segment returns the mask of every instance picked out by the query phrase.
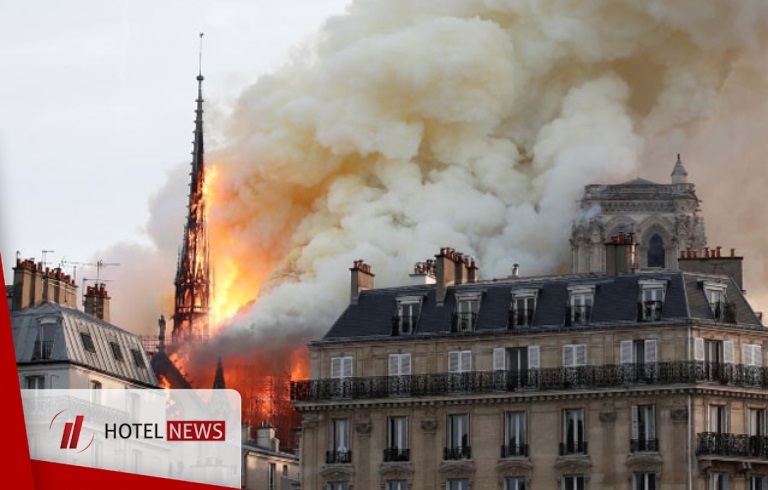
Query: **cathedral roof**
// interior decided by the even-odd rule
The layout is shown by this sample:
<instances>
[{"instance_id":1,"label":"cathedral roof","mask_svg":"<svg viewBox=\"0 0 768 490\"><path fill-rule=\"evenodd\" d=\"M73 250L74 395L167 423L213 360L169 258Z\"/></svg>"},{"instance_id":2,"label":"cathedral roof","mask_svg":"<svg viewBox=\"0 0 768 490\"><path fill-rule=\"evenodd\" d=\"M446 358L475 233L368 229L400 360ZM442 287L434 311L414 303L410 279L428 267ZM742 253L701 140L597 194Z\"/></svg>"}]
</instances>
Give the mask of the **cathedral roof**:
<instances>
[{"instance_id":1,"label":"cathedral roof","mask_svg":"<svg viewBox=\"0 0 768 490\"><path fill-rule=\"evenodd\" d=\"M641 178L637 178L632 180L624 182L618 185L662 185L655 182L645 179Z\"/></svg>"}]
</instances>

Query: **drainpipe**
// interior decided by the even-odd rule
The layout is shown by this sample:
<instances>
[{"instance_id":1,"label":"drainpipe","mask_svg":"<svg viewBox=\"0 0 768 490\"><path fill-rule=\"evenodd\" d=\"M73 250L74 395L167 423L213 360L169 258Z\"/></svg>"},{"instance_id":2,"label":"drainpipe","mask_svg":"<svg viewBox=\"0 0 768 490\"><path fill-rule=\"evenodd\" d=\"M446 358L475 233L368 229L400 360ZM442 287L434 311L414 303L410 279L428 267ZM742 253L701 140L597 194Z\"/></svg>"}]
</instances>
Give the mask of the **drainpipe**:
<instances>
[{"instance_id":1,"label":"drainpipe","mask_svg":"<svg viewBox=\"0 0 768 490\"><path fill-rule=\"evenodd\" d=\"M691 450L693 431L693 422L692 399L690 391L687 396L687 408L688 412L687 423L687 430L688 432L686 440L686 448L688 459L688 489L693 490L693 470L694 466L692 450ZM691 327L688 325L688 358L689 360L693 358L692 353L692 348L693 341Z\"/></svg>"}]
</instances>

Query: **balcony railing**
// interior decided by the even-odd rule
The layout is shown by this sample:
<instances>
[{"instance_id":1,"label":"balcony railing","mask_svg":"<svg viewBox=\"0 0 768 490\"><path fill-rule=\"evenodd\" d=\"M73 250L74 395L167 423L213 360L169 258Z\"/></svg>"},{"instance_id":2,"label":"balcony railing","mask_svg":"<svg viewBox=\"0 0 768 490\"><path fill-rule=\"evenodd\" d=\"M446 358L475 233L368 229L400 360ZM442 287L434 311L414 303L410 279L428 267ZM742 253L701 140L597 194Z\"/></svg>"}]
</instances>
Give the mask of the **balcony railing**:
<instances>
[{"instance_id":1,"label":"balcony railing","mask_svg":"<svg viewBox=\"0 0 768 490\"><path fill-rule=\"evenodd\" d=\"M347 464L351 463L352 459L352 452L348 450L339 450L335 451L326 451L326 464Z\"/></svg>"},{"instance_id":2,"label":"balcony railing","mask_svg":"<svg viewBox=\"0 0 768 490\"><path fill-rule=\"evenodd\" d=\"M501 445L501 458L518 457L526 457L529 455L528 450L528 444L521 444L517 445Z\"/></svg>"},{"instance_id":3,"label":"balcony railing","mask_svg":"<svg viewBox=\"0 0 768 490\"><path fill-rule=\"evenodd\" d=\"M634 453L637 452L658 452L658 439L642 438L644 439L632 439L630 443L630 452Z\"/></svg>"},{"instance_id":4,"label":"balcony railing","mask_svg":"<svg viewBox=\"0 0 768 490\"><path fill-rule=\"evenodd\" d=\"M734 303L730 302L717 302L712 305L712 309L715 320L722 323L734 324L737 323L736 318L736 307Z\"/></svg>"},{"instance_id":5,"label":"balcony railing","mask_svg":"<svg viewBox=\"0 0 768 490\"><path fill-rule=\"evenodd\" d=\"M471 446L460 446L456 447L444 448L444 460L456 460L471 459Z\"/></svg>"},{"instance_id":6,"label":"balcony railing","mask_svg":"<svg viewBox=\"0 0 768 490\"><path fill-rule=\"evenodd\" d=\"M37 340L34 344L34 350L32 356L32 361L43 360L47 360L51 359L52 348L53 346L53 341L41 341Z\"/></svg>"},{"instance_id":7,"label":"balcony railing","mask_svg":"<svg viewBox=\"0 0 768 490\"><path fill-rule=\"evenodd\" d=\"M572 455L587 454L588 445L586 441L571 441L564 443L560 443L559 448L559 454L562 456L568 455Z\"/></svg>"},{"instance_id":8,"label":"balcony railing","mask_svg":"<svg viewBox=\"0 0 768 490\"><path fill-rule=\"evenodd\" d=\"M392 332L391 332L393 336L404 335L409 335L413 333L413 330L419 318L415 316L403 316L395 315L392 319Z\"/></svg>"},{"instance_id":9,"label":"balcony railing","mask_svg":"<svg viewBox=\"0 0 768 490\"><path fill-rule=\"evenodd\" d=\"M591 315L591 306L585 305L580 305L578 306L570 306L566 307L565 318L565 326L585 325L589 324L589 320Z\"/></svg>"},{"instance_id":10,"label":"balcony railing","mask_svg":"<svg viewBox=\"0 0 768 490\"><path fill-rule=\"evenodd\" d=\"M768 437L764 436L741 434L706 432L697 434L697 455L712 455L732 457L747 457L764 459L768 459Z\"/></svg>"},{"instance_id":11,"label":"balcony railing","mask_svg":"<svg viewBox=\"0 0 768 490\"><path fill-rule=\"evenodd\" d=\"M342 380L334 379L324 379L297 381L291 383L291 400L296 401L318 401L338 399L371 399L395 397L413 397L479 394L504 392L615 388L634 385L662 385L704 383L714 383L739 387L768 389L768 367L763 367L693 361L676 361L640 364L599 365L563 368L553 368L507 371L478 371L459 373L422 374L406 376L391 376L346 378Z\"/></svg>"},{"instance_id":12,"label":"balcony railing","mask_svg":"<svg viewBox=\"0 0 768 490\"><path fill-rule=\"evenodd\" d=\"M649 322L660 321L662 312L663 302L656 300L650 300L648 301L638 302L638 313L637 322Z\"/></svg>"},{"instance_id":13,"label":"balcony railing","mask_svg":"<svg viewBox=\"0 0 768 490\"><path fill-rule=\"evenodd\" d=\"M531 309L513 309L515 308L509 310L508 319L508 329L513 329L527 327L533 325L533 322L535 310Z\"/></svg>"},{"instance_id":14,"label":"balcony railing","mask_svg":"<svg viewBox=\"0 0 768 490\"><path fill-rule=\"evenodd\" d=\"M477 313L471 312L458 312L453 314L452 321L452 326L451 331L454 332L473 331L476 325Z\"/></svg>"},{"instance_id":15,"label":"balcony railing","mask_svg":"<svg viewBox=\"0 0 768 490\"><path fill-rule=\"evenodd\" d=\"M392 448L388 448L384 450L384 456L383 458L384 462L405 462L410 461L410 449Z\"/></svg>"}]
</instances>

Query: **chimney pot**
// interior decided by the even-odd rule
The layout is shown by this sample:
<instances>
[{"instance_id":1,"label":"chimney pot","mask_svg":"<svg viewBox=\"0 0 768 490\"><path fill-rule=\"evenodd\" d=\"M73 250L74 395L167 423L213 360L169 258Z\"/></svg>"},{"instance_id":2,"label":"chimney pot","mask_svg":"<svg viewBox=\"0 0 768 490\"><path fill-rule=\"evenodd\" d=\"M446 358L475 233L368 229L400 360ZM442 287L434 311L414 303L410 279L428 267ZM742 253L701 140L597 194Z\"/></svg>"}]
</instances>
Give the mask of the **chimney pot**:
<instances>
[{"instance_id":1,"label":"chimney pot","mask_svg":"<svg viewBox=\"0 0 768 490\"><path fill-rule=\"evenodd\" d=\"M718 258L721 257L721 246L717 246L716 249L716 255Z\"/></svg>"},{"instance_id":2,"label":"chimney pot","mask_svg":"<svg viewBox=\"0 0 768 490\"><path fill-rule=\"evenodd\" d=\"M730 255L731 257L735 257L735 248L731 248L730 251Z\"/></svg>"}]
</instances>

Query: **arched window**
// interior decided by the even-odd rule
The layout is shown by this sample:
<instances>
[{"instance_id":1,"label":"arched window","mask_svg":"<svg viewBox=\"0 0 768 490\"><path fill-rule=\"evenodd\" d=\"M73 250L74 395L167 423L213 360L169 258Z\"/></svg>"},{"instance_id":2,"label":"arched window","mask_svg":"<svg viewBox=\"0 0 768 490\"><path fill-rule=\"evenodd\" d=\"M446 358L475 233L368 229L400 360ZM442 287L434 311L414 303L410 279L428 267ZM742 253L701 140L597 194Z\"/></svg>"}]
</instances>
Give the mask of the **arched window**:
<instances>
[{"instance_id":1,"label":"arched window","mask_svg":"<svg viewBox=\"0 0 768 490\"><path fill-rule=\"evenodd\" d=\"M663 239L658 234L654 234L650 239L648 247L647 262L647 267L654 267L665 268L665 252Z\"/></svg>"}]
</instances>

